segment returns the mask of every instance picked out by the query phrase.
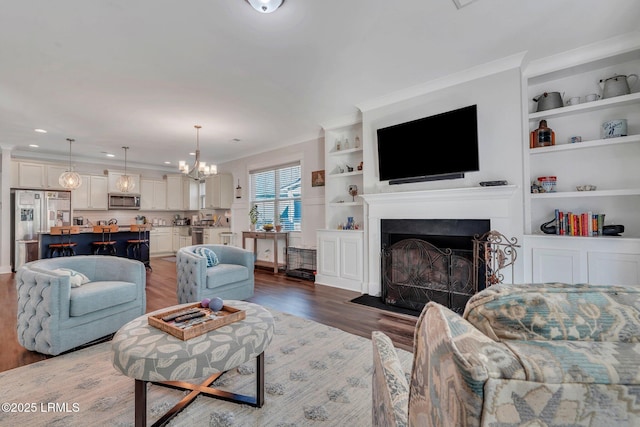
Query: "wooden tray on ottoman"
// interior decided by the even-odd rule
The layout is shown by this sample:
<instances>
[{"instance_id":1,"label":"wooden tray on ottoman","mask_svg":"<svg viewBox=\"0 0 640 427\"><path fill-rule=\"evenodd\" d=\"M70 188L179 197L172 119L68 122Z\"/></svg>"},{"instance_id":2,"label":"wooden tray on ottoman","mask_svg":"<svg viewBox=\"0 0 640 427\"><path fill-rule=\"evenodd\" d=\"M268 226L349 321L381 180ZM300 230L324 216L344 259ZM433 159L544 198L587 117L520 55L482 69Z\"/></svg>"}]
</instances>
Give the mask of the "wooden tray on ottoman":
<instances>
[{"instance_id":1,"label":"wooden tray on ottoman","mask_svg":"<svg viewBox=\"0 0 640 427\"><path fill-rule=\"evenodd\" d=\"M153 326L178 338L184 341L190 339L231 323L242 320L246 318L246 311L224 305L215 318L212 318L185 328L176 327L173 321L167 322L162 320L163 317L190 309L197 308L209 315L213 312L208 308L202 308L198 302L193 304L184 306L180 308L169 310L148 316L148 321L149 325Z\"/></svg>"}]
</instances>

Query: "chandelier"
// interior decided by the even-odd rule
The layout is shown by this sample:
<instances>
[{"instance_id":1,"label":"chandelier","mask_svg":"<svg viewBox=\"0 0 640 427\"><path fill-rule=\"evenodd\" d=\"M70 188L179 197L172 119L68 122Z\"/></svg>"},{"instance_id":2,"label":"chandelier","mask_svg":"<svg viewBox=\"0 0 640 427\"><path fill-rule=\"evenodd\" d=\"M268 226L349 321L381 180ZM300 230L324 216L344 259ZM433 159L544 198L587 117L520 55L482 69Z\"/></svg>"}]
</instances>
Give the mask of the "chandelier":
<instances>
[{"instance_id":1,"label":"chandelier","mask_svg":"<svg viewBox=\"0 0 640 427\"><path fill-rule=\"evenodd\" d=\"M70 190L77 189L83 183L79 174L73 171L71 157L71 144L76 140L69 138L65 139L69 142L69 166L68 170L60 175L59 179L59 183L62 187Z\"/></svg>"},{"instance_id":2,"label":"chandelier","mask_svg":"<svg viewBox=\"0 0 640 427\"><path fill-rule=\"evenodd\" d=\"M257 11L263 13L269 13L273 12L279 8L285 0L245 0Z\"/></svg>"},{"instance_id":3,"label":"chandelier","mask_svg":"<svg viewBox=\"0 0 640 427\"><path fill-rule=\"evenodd\" d=\"M125 151L125 164L124 175L121 175L117 180L115 184L117 188L120 192L126 193L132 191L135 187L135 183L133 178L127 174L127 151L130 147L124 146L122 147Z\"/></svg>"},{"instance_id":4,"label":"chandelier","mask_svg":"<svg viewBox=\"0 0 640 427\"><path fill-rule=\"evenodd\" d=\"M217 174L217 165L207 165L206 162L200 162L199 135L199 131L202 126L198 125L193 125L196 130L196 138L197 144L195 154L195 162L191 168L187 165L185 161L179 161L179 170L184 173L189 177L195 180L199 181L212 174Z\"/></svg>"}]
</instances>

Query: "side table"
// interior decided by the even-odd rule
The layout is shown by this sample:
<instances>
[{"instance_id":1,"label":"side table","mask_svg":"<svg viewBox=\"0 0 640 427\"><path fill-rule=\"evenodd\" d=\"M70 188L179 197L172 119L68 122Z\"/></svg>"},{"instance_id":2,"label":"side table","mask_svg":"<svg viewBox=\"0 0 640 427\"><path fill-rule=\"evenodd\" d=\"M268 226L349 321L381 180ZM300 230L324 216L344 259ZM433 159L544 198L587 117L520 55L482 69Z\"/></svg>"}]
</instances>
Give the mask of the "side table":
<instances>
[{"instance_id":1,"label":"side table","mask_svg":"<svg viewBox=\"0 0 640 427\"><path fill-rule=\"evenodd\" d=\"M254 247L253 245L254 254L257 258L257 241L260 239L271 239L273 242L273 267L274 273L278 273L280 266L278 262L278 247L277 243L279 239L284 239L285 243L285 261L282 265L286 271L286 251L289 245L288 238L288 232L264 231L242 231L242 249L246 248L246 238L254 239Z\"/></svg>"},{"instance_id":2,"label":"side table","mask_svg":"<svg viewBox=\"0 0 640 427\"><path fill-rule=\"evenodd\" d=\"M246 318L185 341L179 339L148 324L148 315L194 304L189 303L167 308L141 316L124 325L115 335L112 342L113 367L125 375L135 379L135 427L146 427L147 382L176 389L192 391L157 421L154 426L163 426L188 405L200 394L228 401L260 407L264 404L264 352L274 335L274 320L270 312L259 305L243 301L225 301L226 305L246 311ZM256 357L257 362L256 375L256 396L244 396L212 388L211 384L224 373L243 364ZM186 380L208 377L199 384L186 383ZM244 355L241 359L238 355Z\"/></svg>"}]
</instances>

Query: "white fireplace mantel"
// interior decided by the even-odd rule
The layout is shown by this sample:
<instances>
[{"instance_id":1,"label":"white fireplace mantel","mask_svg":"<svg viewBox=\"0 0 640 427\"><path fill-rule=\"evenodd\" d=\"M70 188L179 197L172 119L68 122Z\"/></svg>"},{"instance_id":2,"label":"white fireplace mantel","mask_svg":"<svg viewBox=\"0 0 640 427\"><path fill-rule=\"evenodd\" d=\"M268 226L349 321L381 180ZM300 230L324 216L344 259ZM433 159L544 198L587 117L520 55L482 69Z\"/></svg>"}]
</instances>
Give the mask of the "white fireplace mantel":
<instances>
[{"instance_id":1,"label":"white fireplace mantel","mask_svg":"<svg viewBox=\"0 0 640 427\"><path fill-rule=\"evenodd\" d=\"M368 256L368 286L362 290L372 295L380 295L381 288L380 277L380 219L490 219L492 229L510 231L511 220L510 215L513 209L514 203L522 203L514 199L514 194L520 194L516 185L501 186L452 188L415 191L371 193L360 195L365 202L366 216L365 228L368 236L366 252Z\"/></svg>"},{"instance_id":2,"label":"white fireplace mantel","mask_svg":"<svg viewBox=\"0 0 640 427\"><path fill-rule=\"evenodd\" d=\"M360 195L369 205L389 203L393 204L406 202L411 203L415 201L426 202L431 201L463 199L461 200L509 199L517 189L517 185L504 185L506 186L468 187L428 190L400 192L390 192L372 193Z\"/></svg>"}]
</instances>

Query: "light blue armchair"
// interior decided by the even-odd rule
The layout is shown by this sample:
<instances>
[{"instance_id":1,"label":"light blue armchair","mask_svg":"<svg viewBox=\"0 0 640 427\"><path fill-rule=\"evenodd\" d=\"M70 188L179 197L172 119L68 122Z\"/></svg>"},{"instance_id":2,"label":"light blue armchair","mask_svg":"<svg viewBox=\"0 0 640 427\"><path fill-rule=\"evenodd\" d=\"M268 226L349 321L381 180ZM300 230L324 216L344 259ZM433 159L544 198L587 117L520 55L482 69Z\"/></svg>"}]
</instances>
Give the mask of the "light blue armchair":
<instances>
[{"instance_id":1,"label":"light blue armchair","mask_svg":"<svg viewBox=\"0 0 640 427\"><path fill-rule=\"evenodd\" d=\"M223 299L229 299L244 300L252 296L254 292L254 253L241 248L225 245L204 245L184 246L178 250L176 256L177 280L177 294L179 303L198 302L205 298L219 297ZM208 267L206 258L195 253L196 249L201 247L213 250L220 264Z\"/></svg>"},{"instance_id":2,"label":"light blue armchair","mask_svg":"<svg viewBox=\"0 0 640 427\"><path fill-rule=\"evenodd\" d=\"M35 261L25 264L17 271L15 279L18 299L17 320L18 341L26 349L46 354L55 355L107 336L117 331L121 326L146 312L146 273L144 264L135 260L111 256L80 255L71 257L60 257Z\"/></svg>"}]
</instances>

